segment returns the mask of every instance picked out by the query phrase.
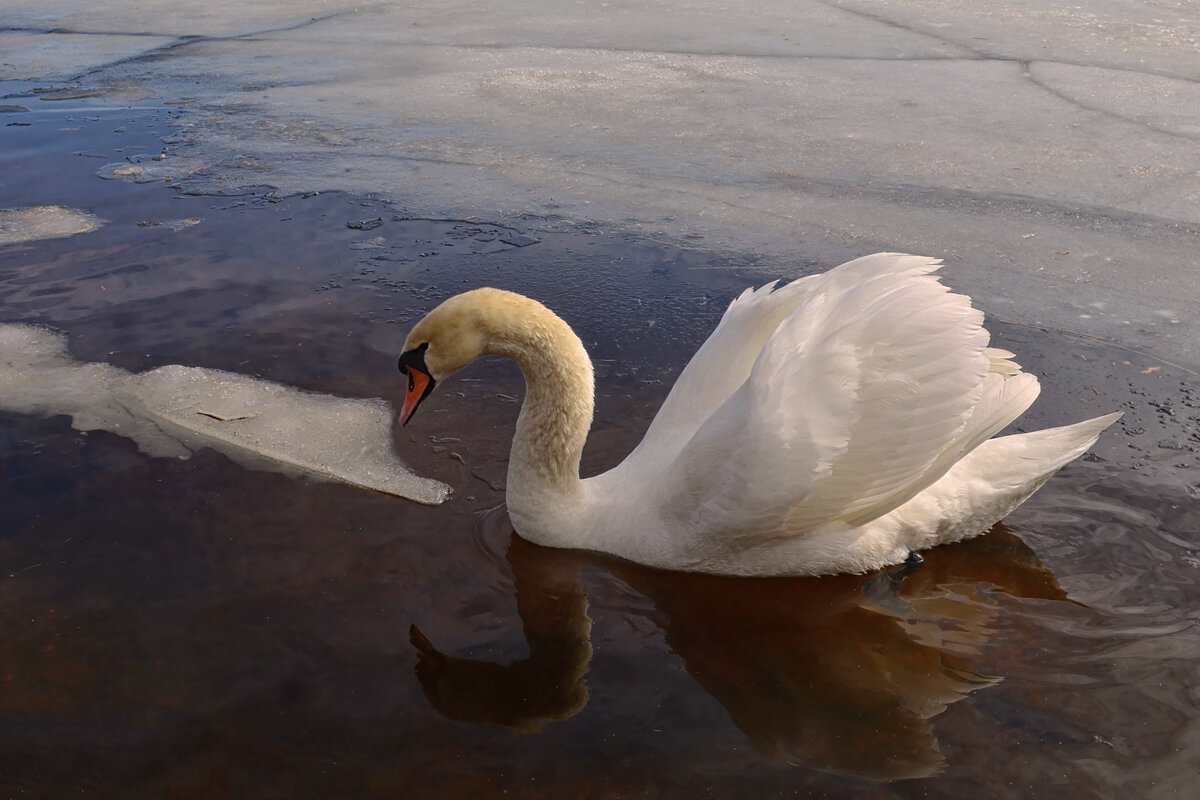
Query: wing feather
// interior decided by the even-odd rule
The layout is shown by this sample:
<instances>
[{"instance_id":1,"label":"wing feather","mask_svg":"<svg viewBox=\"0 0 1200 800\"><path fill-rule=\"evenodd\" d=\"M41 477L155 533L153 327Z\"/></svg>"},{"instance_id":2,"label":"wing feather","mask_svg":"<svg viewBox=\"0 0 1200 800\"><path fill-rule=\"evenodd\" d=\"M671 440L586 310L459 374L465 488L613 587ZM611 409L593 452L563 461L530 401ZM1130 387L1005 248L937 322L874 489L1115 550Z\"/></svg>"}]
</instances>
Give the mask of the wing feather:
<instances>
[{"instance_id":1,"label":"wing feather","mask_svg":"<svg viewBox=\"0 0 1200 800\"><path fill-rule=\"evenodd\" d=\"M807 296L806 285L812 278L803 278L777 289L777 281L758 288L748 288L729 305L718 325L681 373L642 441L639 450L678 449L746 380L756 357L775 330Z\"/></svg>"},{"instance_id":2,"label":"wing feather","mask_svg":"<svg viewBox=\"0 0 1200 800\"><path fill-rule=\"evenodd\" d=\"M685 521L689 529L698 532L760 527L783 514L817 482L828 476L848 445L858 386L858 365L853 351L835 336L814 342L802 359L788 358L786 348L768 345L754 362L750 377L704 422L675 458L666 473L669 484L661 496L670 503L669 514ZM820 328L829 303L823 295L805 302L805 312L788 318L784 339ZM802 414L793 413L795 405L780 388L802 381L813 390ZM778 333L771 342L781 341ZM806 374L797 379L797 370Z\"/></svg>"},{"instance_id":3,"label":"wing feather","mask_svg":"<svg viewBox=\"0 0 1200 800\"><path fill-rule=\"evenodd\" d=\"M666 471L670 484L662 494L665 513L686 523L691 530L751 539L793 535L839 520L851 526L886 514L934 482L965 454L1016 417L1037 396L1037 379L1020 373L1007 352L990 348L982 317L965 296L953 293L931 274L940 262L920 257L878 253L808 279L772 312L787 315L756 326L744 318L774 295L746 292L733 304L710 341L729 323L728 331L751 330L763 341L743 380L701 421ZM688 376L687 392L703 389L710 364L732 367L729 361L707 361ZM752 350L753 336L735 343L718 341L709 357Z\"/></svg>"}]
</instances>

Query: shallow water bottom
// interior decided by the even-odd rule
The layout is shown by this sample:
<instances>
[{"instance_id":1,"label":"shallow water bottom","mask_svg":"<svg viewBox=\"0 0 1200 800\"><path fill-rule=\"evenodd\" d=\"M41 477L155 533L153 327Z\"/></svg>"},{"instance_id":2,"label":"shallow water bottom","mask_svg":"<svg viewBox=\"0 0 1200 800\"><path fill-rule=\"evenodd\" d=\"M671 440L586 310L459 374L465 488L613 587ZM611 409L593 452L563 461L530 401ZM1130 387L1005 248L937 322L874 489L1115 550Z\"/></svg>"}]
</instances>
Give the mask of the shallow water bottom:
<instances>
[{"instance_id":1,"label":"shallow water bottom","mask_svg":"<svg viewBox=\"0 0 1200 800\"><path fill-rule=\"evenodd\" d=\"M1200 762L1200 558L1196 422L1200 393L1193 373L1123 349L1013 323L996 323L996 342L1043 379L1043 397L1021 425L1027 430L1122 409L1123 423L989 535L927 553L926 567L897 586L881 576L752 580L668 574L586 554L541 549L514 536L501 507L507 448L521 390L520 373L505 361L484 361L446 384L392 440L405 462L455 488L449 503L432 508L357 489L249 469L208 450L187 460L150 458L117 434L75 432L66 419L0 413L0 637L0 786L8 796L43 797L999 797L1190 796ZM398 398L403 389L394 362L407 327L443 296L485 283L540 297L575 325L597 362L598 415L583 467L590 473L614 464L635 444L676 375L738 288L771 278L769 267L578 228L534 239L519 226L419 219L378 197L178 197L166 186L101 181L78 155L29 204L70 204L107 220L96 233L0 248L0 321L48 324L67 333L75 357L140 371L172 363L223 369L331 394ZM55 152L47 135L16 166L37 173ZM152 144L170 114L138 116ZM90 148L118 147L97 133Z\"/></svg>"}]
</instances>

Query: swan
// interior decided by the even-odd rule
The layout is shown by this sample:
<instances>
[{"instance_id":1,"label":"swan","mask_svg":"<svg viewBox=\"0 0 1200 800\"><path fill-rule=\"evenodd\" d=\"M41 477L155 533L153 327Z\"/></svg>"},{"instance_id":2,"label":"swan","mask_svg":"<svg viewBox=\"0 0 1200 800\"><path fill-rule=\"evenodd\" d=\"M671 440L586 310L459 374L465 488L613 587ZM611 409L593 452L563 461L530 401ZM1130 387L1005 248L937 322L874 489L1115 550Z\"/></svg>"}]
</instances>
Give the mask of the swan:
<instances>
[{"instance_id":1,"label":"swan","mask_svg":"<svg viewBox=\"0 0 1200 800\"><path fill-rule=\"evenodd\" d=\"M726 575L768 576L864 573L914 559L920 550L981 534L1023 502L1062 466L1084 453L1120 413L1057 428L991 438L1028 408L1040 391L1036 377L1022 371L1008 351L991 348L982 313L933 275L942 262L926 257L883 252L853 260L822 274L746 290L729 305L718 325L681 374L639 445L621 464L602 474L581 480L579 462L594 410L593 366L579 338L563 320L537 301L511 292L482 287L447 299L418 322L407 337L398 364L408 383L399 421L405 426L436 385L483 355L507 356L521 367L528 388L516 425L507 474L506 505L516 532L538 545L599 551L652 567Z\"/></svg>"}]
</instances>

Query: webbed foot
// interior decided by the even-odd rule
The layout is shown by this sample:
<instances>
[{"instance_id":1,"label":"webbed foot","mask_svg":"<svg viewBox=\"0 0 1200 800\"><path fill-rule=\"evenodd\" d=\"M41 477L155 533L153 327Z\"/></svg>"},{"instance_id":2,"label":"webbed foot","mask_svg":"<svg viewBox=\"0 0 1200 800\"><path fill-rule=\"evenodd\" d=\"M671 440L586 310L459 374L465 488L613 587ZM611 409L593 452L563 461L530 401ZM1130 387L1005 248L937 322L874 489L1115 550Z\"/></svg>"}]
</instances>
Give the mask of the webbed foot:
<instances>
[{"instance_id":1,"label":"webbed foot","mask_svg":"<svg viewBox=\"0 0 1200 800\"><path fill-rule=\"evenodd\" d=\"M899 584L907 576L919 570L924 564L924 559L918 552L911 552L906 560L893 570L881 573L867 580L863 586L864 595L883 610L901 617L907 617L913 610L911 604L900 595Z\"/></svg>"},{"instance_id":2,"label":"webbed foot","mask_svg":"<svg viewBox=\"0 0 1200 800\"><path fill-rule=\"evenodd\" d=\"M924 558L917 551L912 551L901 565L886 574L892 581L899 582L909 575L915 573L923 567L925 562Z\"/></svg>"}]
</instances>

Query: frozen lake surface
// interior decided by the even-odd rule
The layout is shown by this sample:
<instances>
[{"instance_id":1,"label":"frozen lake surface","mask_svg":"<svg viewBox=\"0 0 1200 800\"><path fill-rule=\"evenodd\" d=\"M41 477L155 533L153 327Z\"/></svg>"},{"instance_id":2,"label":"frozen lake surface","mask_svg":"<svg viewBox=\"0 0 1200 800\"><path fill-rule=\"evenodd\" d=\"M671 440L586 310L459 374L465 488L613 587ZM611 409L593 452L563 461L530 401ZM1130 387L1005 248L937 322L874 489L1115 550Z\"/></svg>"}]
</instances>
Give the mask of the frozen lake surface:
<instances>
[{"instance_id":1,"label":"frozen lake surface","mask_svg":"<svg viewBox=\"0 0 1200 800\"><path fill-rule=\"evenodd\" d=\"M72 209L0 217L0 321L62 330L79 365L124 376L174 364L246 375L331 396L400 398L395 359L407 328L444 296L485 283L540 297L574 325L597 363L597 416L583 469L590 474L616 463L634 446L682 366L742 286L807 274L877 249L944 256L946 282L975 296L996 339L1044 384L1022 430L1124 410L1123 422L988 536L927 553L928 566L890 593L869 577L743 581L670 574L522 543L499 508L521 377L509 363L484 361L442 388L391 442L405 463L455 490L439 508L245 467L215 451L153 459L121 434L75 431L67 417L0 411L1 598L0 789L15 796L842 797L1178 797L1194 792L1200 760L1200 461L1196 255L1200 250L1200 13L1189 3L768 2L751 14L719 3L463 4L6 2L0 40L0 208ZM27 234L48 218L46 232L94 231L39 240Z\"/></svg>"},{"instance_id":2,"label":"frozen lake surface","mask_svg":"<svg viewBox=\"0 0 1200 800\"><path fill-rule=\"evenodd\" d=\"M115 99L190 101L167 148L183 187L205 192L268 184L285 193L335 189L385 195L420 216L521 220L540 228L601 223L704 247L760 256L780 275L882 249L946 257L951 279L999 316L1104 337L1194 365L1200 362L1200 297L1195 272L1200 243L1200 10L1186 2L1015 0L986 4L916 0L770 0L749 13L728 3L550 2L360 4L335 0L238 4L189 0L150 7L132 0L79 3L8 0L1 40L4 77L58 81Z\"/></svg>"}]
</instances>

